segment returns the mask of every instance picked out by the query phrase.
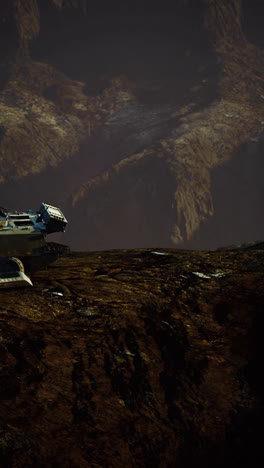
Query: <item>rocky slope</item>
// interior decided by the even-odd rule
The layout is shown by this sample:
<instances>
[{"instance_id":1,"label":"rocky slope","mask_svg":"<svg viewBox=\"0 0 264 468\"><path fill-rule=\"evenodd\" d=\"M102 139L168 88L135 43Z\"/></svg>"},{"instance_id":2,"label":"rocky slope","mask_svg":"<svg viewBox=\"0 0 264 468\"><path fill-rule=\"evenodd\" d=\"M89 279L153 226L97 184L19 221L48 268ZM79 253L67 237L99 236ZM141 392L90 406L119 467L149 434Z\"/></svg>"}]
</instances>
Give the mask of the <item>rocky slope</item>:
<instances>
[{"instance_id":1,"label":"rocky slope","mask_svg":"<svg viewBox=\"0 0 264 468\"><path fill-rule=\"evenodd\" d=\"M36 1L27 3L19 0L12 0L1 5L4 38L8 38L8 47L1 50L3 68L5 72L0 99L0 158L1 162L0 187L1 203L11 208L32 208L32 198L61 204L70 220L75 219L66 239L74 248L95 249L157 245L170 246L186 243L214 214L211 180L212 171L233 159L241 145L253 140L260 144L263 133L264 112L263 99L263 50L248 41L241 20L241 2L237 0L227 1L175 2L175 15L168 25L169 32L179 29L179 39L174 37L162 46L156 45L157 57L163 55L171 43L177 43L178 47L164 64L164 70L161 79L157 72L145 76L138 70L140 61L146 59L148 50L136 60L133 72L124 65L113 63L111 74L95 71L92 47L94 36L81 36L75 54L83 47L87 54L75 60L73 52L68 59L66 53L76 36L78 27L87 28L83 14L72 20L79 8L89 16L89 5L84 2ZM109 23L102 23L107 28L102 40L109 41L107 32L114 20L109 9ZM123 60L129 53L128 40L123 31L117 44L123 39L126 45ZM87 65L74 75L72 69L86 61ZM165 71L168 62L173 62L172 68ZM47 200L47 181L49 181L49 200ZM72 26L73 39L68 37ZM144 27L149 23L145 18ZM223 234L222 245L226 241Z\"/></svg>"},{"instance_id":2,"label":"rocky slope","mask_svg":"<svg viewBox=\"0 0 264 468\"><path fill-rule=\"evenodd\" d=\"M46 270L32 273L34 287L29 290L0 290L0 390L1 394L0 417L0 462L3 467L150 467L224 467L227 460L232 460L232 466L237 467L242 463L254 467L263 466L262 442L258 424L263 421L263 385L261 375L264 289L263 250L204 252L146 249L73 254L61 258Z\"/></svg>"}]
</instances>

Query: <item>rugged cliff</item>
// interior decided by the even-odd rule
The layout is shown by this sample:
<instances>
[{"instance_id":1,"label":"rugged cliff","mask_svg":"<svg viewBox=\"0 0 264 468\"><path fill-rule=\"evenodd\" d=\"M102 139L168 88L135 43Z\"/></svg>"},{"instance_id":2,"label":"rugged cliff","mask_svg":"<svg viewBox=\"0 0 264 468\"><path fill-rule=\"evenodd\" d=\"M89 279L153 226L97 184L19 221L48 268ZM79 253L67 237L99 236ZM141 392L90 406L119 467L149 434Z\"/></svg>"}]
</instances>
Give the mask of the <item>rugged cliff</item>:
<instances>
[{"instance_id":1,"label":"rugged cliff","mask_svg":"<svg viewBox=\"0 0 264 468\"><path fill-rule=\"evenodd\" d=\"M263 140L263 45L247 17L249 2L236 0L173 1L142 9L142 2L115 2L104 3L101 11L85 0L5 0L1 2L0 55L1 72L0 83L0 204L14 209L37 208L41 200L60 205L70 221L65 241L76 248L91 250L109 247L182 245L202 233L207 219L215 219L212 181L219 167L227 181L225 165L236 159L252 169L250 187L258 181L262 191L260 172ZM181 467L222 467L231 459L233 466L264 466L260 426L263 419L263 388L261 372L264 289L263 250L191 251L159 248L87 253L73 253L61 258L46 270L32 273L33 289L0 290L0 462L2 467ZM218 196L229 204L234 193L220 184ZM238 201L240 213L245 217L243 200L252 196L245 183L244 198ZM256 151L259 156L259 165L250 165ZM259 2L251 1L250 8L258 8ZM226 240L224 229L217 242Z\"/></svg>"},{"instance_id":2,"label":"rugged cliff","mask_svg":"<svg viewBox=\"0 0 264 468\"><path fill-rule=\"evenodd\" d=\"M27 208L33 199L46 199L49 179L49 202L62 204L67 216L74 221L74 229L68 231L68 242L76 248L91 249L151 245L172 246L187 242L214 213L211 182L212 171L232 160L241 146L253 140L260 145L263 132L263 50L248 41L241 19L241 2L237 0L228 1L174 2L168 2L162 10L154 4L142 11L138 2L123 12L124 24L116 18L117 6L105 10L108 20L104 19L85 1L41 1L25 2L13 0L2 4L2 67L4 71L0 101L0 154L1 164L0 185L1 203L13 208ZM112 33L120 28L120 35L112 40ZM159 27L159 20L167 29L167 35ZM129 14L135 19L129 23ZM149 69L143 62L149 62Z\"/></svg>"},{"instance_id":3,"label":"rugged cliff","mask_svg":"<svg viewBox=\"0 0 264 468\"><path fill-rule=\"evenodd\" d=\"M0 462L3 467L150 467L223 467L230 459L234 468L243 464L254 467L263 466L262 434L259 428L263 419L263 380L261 375L264 286L263 266L264 250L204 252L176 250L128 250L118 251L72 254L60 259L47 270L32 274L33 289L0 291L0 394Z\"/></svg>"}]
</instances>

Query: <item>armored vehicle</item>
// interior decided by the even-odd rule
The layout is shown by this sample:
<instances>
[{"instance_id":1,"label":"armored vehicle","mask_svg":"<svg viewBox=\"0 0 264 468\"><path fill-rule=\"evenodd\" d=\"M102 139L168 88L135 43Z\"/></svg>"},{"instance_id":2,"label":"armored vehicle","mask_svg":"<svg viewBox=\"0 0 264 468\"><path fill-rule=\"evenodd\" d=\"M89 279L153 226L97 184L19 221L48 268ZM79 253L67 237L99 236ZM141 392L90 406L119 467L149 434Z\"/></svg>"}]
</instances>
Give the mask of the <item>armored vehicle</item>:
<instances>
[{"instance_id":1,"label":"armored vehicle","mask_svg":"<svg viewBox=\"0 0 264 468\"><path fill-rule=\"evenodd\" d=\"M47 234L58 232L64 232L67 224L67 220L60 209L48 204L42 203L38 211L36 212L30 210L25 212L8 212L4 209L0 207L0 288L6 288L33 285L27 273L44 267L54 260L68 249L68 247L54 242L46 242L46 238Z\"/></svg>"}]
</instances>

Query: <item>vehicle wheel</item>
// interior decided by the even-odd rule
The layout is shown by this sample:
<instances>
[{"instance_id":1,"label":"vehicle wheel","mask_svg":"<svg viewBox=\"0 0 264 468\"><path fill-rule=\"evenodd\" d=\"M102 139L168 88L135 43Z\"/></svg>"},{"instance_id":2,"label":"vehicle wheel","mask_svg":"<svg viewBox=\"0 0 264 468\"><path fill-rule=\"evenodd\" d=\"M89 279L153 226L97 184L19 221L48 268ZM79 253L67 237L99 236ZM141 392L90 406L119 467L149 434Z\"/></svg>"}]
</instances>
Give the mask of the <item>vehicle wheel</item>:
<instances>
[{"instance_id":1,"label":"vehicle wheel","mask_svg":"<svg viewBox=\"0 0 264 468\"><path fill-rule=\"evenodd\" d=\"M2 272L6 272L19 271L24 272L24 267L22 262L16 257L9 257L11 258L2 259L1 264L1 270Z\"/></svg>"}]
</instances>

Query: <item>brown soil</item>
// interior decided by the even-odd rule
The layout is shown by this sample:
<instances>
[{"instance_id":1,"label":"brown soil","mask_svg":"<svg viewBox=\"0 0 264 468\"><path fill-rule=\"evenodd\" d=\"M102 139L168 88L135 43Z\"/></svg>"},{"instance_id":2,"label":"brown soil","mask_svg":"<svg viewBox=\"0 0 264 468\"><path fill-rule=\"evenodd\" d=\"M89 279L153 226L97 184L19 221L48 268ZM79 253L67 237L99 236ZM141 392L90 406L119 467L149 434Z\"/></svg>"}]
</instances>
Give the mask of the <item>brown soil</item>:
<instances>
[{"instance_id":1,"label":"brown soil","mask_svg":"<svg viewBox=\"0 0 264 468\"><path fill-rule=\"evenodd\" d=\"M0 419L0 457L2 467L181 467L222 467L231 459L233 466L239 466L243 461L247 466L258 467L257 459L262 453L258 424L263 420L263 387L260 376L261 368L264 291L264 250L204 252L142 249L104 252L70 254L61 258L47 269L30 275L35 287L28 289L0 291L0 390L1 396Z\"/></svg>"}]
</instances>

